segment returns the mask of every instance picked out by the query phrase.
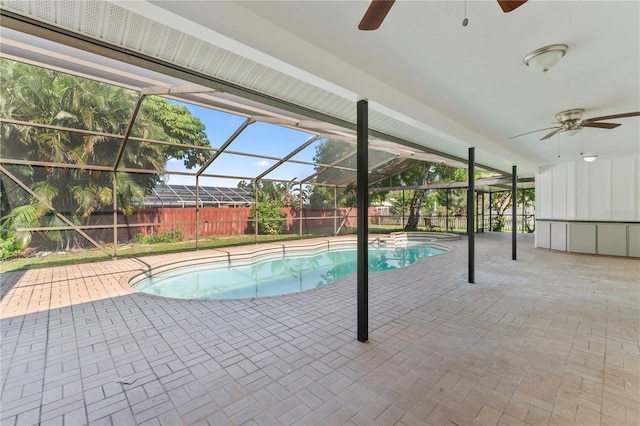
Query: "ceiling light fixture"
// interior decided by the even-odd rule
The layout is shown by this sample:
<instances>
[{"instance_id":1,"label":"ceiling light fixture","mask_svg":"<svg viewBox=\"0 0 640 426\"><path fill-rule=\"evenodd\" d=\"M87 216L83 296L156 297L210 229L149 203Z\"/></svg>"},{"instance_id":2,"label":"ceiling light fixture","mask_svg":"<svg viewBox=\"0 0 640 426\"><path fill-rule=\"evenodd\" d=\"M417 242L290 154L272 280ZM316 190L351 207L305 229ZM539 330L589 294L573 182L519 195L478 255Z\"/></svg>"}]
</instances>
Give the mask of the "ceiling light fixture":
<instances>
[{"instance_id":1,"label":"ceiling light fixture","mask_svg":"<svg viewBox=\"0 0 640 426\"><path fill-rule=\"evenodd\" d=\"M596 160L598 156L596 155L585 155L582 157L584 161L590 163L595 161Z\"/></svg>"},{"instance_id":2,"label":"ceiling light fixture","mask_svg":"<svg viewBox=\"0 0 640 426\"><path fill-rule=\"evenodd\" d=\"M575 127L577 128L572 128L562 131L563 134L567 136L574 136L578 134L582 129L582 127Z\"/></svg>"},{"instance_id":3,"label":"ceiling light fixture","mask_svg":"<svg viewBox=\"0 0 640 426\"><path fill-rule=\"evenodd\" d=\"M568 45L560 44L556 44L544 47L543 47L532 52L525 56L523 62L529 67L540 70L545 73L559 62L569 49Z\"/></svg>"}]
</instances>

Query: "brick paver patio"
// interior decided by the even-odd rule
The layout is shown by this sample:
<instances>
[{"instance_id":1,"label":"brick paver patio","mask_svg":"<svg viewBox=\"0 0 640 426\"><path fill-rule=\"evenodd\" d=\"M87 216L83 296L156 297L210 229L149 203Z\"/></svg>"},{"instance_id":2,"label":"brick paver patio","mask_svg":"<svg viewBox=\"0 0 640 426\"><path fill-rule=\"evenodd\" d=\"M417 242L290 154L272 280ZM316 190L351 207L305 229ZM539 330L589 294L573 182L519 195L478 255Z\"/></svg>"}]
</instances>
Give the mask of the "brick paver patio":
<instances>
[{"instance_id":1,"label":"brick paver patio","mask_svg":"<svg viewBox=\"0 0 640 426\"><path fill-rule=\"evenodd\" d=\"M2 275L2 385L1 426L39 424L172 425L189 424L412 425L521 424L638 425L640 418L640 261L636 259L569 254L534 249L532 235L519 235L519 261L511 261L510 235L493 233L476 236L476 284L467 284L466 239L445 243L453 248L447 255L425 258L409 268L370 275L370 342L363 344L356 341L356 299L355 276L303 293L255 300L207 301L172 300L136 293L122 285L123 278L149 266L190 254L157 256L8 273ZM134 380L130 385L116 382L118 378Z\"/></svg>"}]
</instances>

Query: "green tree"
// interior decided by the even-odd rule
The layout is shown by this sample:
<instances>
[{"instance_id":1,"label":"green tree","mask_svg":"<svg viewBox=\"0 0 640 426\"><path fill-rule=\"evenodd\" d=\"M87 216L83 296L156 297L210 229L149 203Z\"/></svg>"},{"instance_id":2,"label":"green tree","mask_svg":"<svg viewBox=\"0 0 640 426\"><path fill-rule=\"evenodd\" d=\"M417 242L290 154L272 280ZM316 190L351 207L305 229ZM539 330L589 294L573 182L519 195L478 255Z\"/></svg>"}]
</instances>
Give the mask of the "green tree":
<instances>
[{"instance_id":1,"label":"green tree","mask_svg":"<svg viewBox=\"0 0 640 426\"><path fill-rule=\"evenodd\" d=\"M299 208L300 200L300 196L305 196L304 188L302 194L299 194L299 186L291 182L284 182L262 181L257 182L251 181L240 181L237 187L249 189L253 198L258 201L252 205L249 215L249 221L248 232L255 232L254 224L257 216L259 234L275 235L280 234L286 231L286 213L281 210L284 208Z\"/></svg>"},{"instance_id":2,"label":"green tree","mask_svg":"<svg viewBox=\"0 0 640 426\"><path fill-rule=\"evenodd\" d=\"M505 217L510 214L512 206L512 195L511 191L505 191L493 195L491 204L492 216L491 231L503 231L505 224ZM535 203L535 189L530 188L517 191L516 200L518 206L528 213L532 209ZM523 229L530 233L535 230L535 222L533 213L525 216L525 220L523 224Z\"/></svg>"},{"instance_id":3,"label":"green tree","mask_svg":"<svg viewBox=\"0 0 640 426\"><path fill-rule=\"evenodd\" d=\"M9 60L3 58L0 62L0 116L4 118L59 127L49 128L1 123L2 157L29 162L44 162L45 166L10 166L11 171L44 201L76 224L87 223L93 213L113 204L114 173L87 169L82 166L114 167L123 139L109 137L108 134L123 135L130 121L134 106L139 96L137 92L104 83ZM123 168L155 170L162 171L169 158L182 159L186 167L193 167L206 161L210 151L197 148L210 147L204 125L185 108L160 97L150 96L145 99L138 114L132 135L191 145L195 148L186 148L131 140L118 165ZM115 177L119 211L129 215L143 198L160 180L160 174L116 172ZM22 191L20 197L2 199L2 205L11 209L3 218L2 227L13 228L24 225L24 212L17 214L14 209L21 206L30 206L40 225L65 226L62 221L34 197ZM50 231L45 234L48 240L57 242L58 248L69 248L83 244L72 231ZM56 163L80 166L76 168L55 167ZM33 224L33 215L25 215L31 219L27 223ZM71 128L79 131L69 131L61 128Z\"/></svg>"},{"instance_id":4,"label":"green tree","mask_svg":"<svg viewBox=\"0 0 640 426\"><path fill-rule=\"evenodd\" d=\"M438 163L420 162L407 169L391 177L390 179L383 182L383 186L415 186L432 184L440 182L449 182L464 178L467 171ZM425 202L431 204L438 199L435 193L429 194L429 190L425 189L406 190L404 196L405 201L402 207L404 213L408 213L408 219L404 229L407 231L413 231L417 230L422 208ZM396 202L402 198L394 196Z\"/></svg>"},{"instance_id":5,"label":"green tree","mask_svg":"<svg viewBox=\"0 0 640 426\"><path fill-rule=\"evenodd\" d=\"M335 163L353 153L354 149L353 145L340 141L330 139L326 139L316 146L316 152L313 158L313 162L316 163L315 169L318 174L313 182L330 185L339 184L348 180L353 174L353 172L338 168L326 167ZM318 208L334 208L334 186L314 185L309 197L311 207ZM355 197L353 188L338 188L335 195L335 202L338 207L350 207L355 205Z\"/></svg>"},{"instance_id":6,"label":"green tree","mask_svg":"<svg viewBox=\"0 0 640 426\"><path fill-rule=\"evenodd\" d=\"M517 192L517 198L519 205L521 205L525 214L525 220L523 224L524 230L529 233L533 233L535 230L535 188L529 188Z\"/></svg>"},{"instance_id":7,"label":"green tree","mask_svg":"<svg viewBox=\"0 0 640 426\"><path fill-rule=\"evenodd\" d=\"M261 235L278 235L284 233L286 230L286 213L282 211L280 207L272 201L264 201L252 206L249 215L249 223L248 232L255 232L255 224L256 216L257 214L258 232Z\"/></svg>"},{"instance_id":8,"label":"green tree","mask_svg":"<svg viewBox=\"0 0 640 426\"><path fill-rule=\"evenodd\" d=\"M310 185L302 185L302 186L298 184L293 187L292 193L295 198L295 202L299 204L296 205L299 206L301 200L303 206L309 206L310 202L310 196L311 192L309 186Z\"/></svg>"},{"instance_id":9,"label":"green tree","mask_svg":"<svg viewBox=\"0 0 640 426\"><path fill-rule=\"evenodd\" d=\"M296 193L296 188L299 186L289 182L259 181L257 184L253 181L239 181L238 187L250 190L252 197L260 203L273 204L279 208L294 207L299 207L298 197Z\"/></svg>"},{"instance_id":10,"label":"green tree","mask_svg":"<svg viewBox=\"0 0 640 426\"><path fill-rule=\"evenodd\" d=\"M440 163L422 162L414 162L414 165L398 173L370 186L371 188L380 187L396 187L425 185L443 182L462 181L466 180L466 170L445 165ZM321 172L316 181L322 183L339 183L349 180L353 173L347 170L325 167L337 162L353 153L353 146L343 142L328 139L316 146L316 154L313 159L316 164L316 171ZM392 207L400 213L404 212L408 214L408 220L404 230L416 230L425 200L430 204L441 199L435 192L430 193L425 189L405 191L405 205ZM333 207L333 187L315 186L310 197L312 207ZM337 190L337 206L355 206L355 188L347 187ZM387 197L394 199L396 204L400 203L401 195L395 194L390 196L388 192L370 192L370 201L383 200Z\"/></svg>"},{"instance_id":11,"label":"green tree","mask_svg":"<svg viewBox=\"0 0 640 426\"><path fill-rule=\"evenodd\" d=\"M504 191L506 192L495 193L492 197L491 208L493 213L492 216L491 231L502 231L505 225L505 213L512 203L512 195L510 191Z\"/></svg>"},{"instance_id":12,"label":"green tree","mask_svg":"<svg viewBox=\"0 0 640 426\"><path fill-rule=\"evenodd\" d=\"M466 215L467 193L466 189L449 189L447 195L447 190L437 190L437 201L440 207L439 213L444 214L448 211L449 215Z\"/></svg>"},{"instance_id":13,"label":"green tree","mask_svg":"<svg viewBox=\"0 0 640 426\"><path fill-rule=\"evenodd\" d=\"M452 181L455 177L457 169L452 167L437 163L424 162L417 165L403 173L404 178L411 181L410 185L426 185L441 182L447 182ZM417 230L423 204L428 191L425 189L414 190L409 207L409 217L405 226L405 231L413 231Z\"/></svg>"},{"instance_id":14,"label":"green tree","mask_svg":"<svg viewBox=\"0 0 640 426\"><path fill-rule=\"evenodd\" d=\"M413 197L413 191L409 190L404 191L400 190L394 190L386 194L386 199L391 202L391 206L390 211L395 215L399 215L408 214L409 210L410 202Z\"/></svg>"}]
</instances>

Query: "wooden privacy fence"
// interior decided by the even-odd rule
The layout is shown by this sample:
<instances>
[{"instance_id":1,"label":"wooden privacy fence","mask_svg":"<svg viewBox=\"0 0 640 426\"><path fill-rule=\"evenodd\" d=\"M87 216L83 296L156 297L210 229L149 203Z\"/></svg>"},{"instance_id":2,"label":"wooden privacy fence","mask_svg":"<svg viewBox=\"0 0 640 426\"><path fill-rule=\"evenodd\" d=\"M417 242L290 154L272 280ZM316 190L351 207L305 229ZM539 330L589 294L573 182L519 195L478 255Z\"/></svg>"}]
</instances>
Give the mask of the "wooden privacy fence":
<instances>
[{"instance_id":1,"label":"wooden privacy fence","mask_svg":"<svg viewBox=\"0 0 640 426\"><path fill-rule=\"evenodd\" d=\"M122 243L132 240L138 235L161 234L180 229L184 239L194 239L196 234L196 207L165 207L141 209L127 216L118 213L118 242ZM291 208L279 209L286 214L286 233L299 234L301 224L303 234L320 232L331 233L341 227L357 227L357 208L305 208L301 209ZM255 232L253 226L253 220L249 219L251 208L245 207L200 207L198 215L199 235L243 235ZM103 242L113 242L113 213L104 212L91 215L91 225L102 225L92 231L93 236ZM373 216L376 208L369 208L369 217Z\"/></svg>"}]
</instances>

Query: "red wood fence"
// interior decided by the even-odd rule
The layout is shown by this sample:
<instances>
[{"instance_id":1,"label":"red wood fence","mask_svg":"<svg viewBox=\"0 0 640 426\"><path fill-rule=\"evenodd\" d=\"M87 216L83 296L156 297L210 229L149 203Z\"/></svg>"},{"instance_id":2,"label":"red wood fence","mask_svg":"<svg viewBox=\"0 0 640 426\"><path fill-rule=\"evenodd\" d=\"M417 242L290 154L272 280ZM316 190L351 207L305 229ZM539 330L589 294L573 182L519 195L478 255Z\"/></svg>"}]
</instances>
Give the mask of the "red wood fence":
<instances>
[{"instance_id":1,"label":"red wood fence","mask_svg":"<svg viewBox=\"0 0 640 426\"><path fill-rule=\"evenodd\" d=\"M194 206L183 208L151 208L139 210L128 216L118 215L118 241L122 243L133 239L139 234L147 235L152 233L160 234L177 229L181 229L184 239L190 239L195 238L196 228L196 211ZM332 233L335 227L352 227L357 226L357 208L343 208L334 209L324 208L306 208L302 209L290 208L284 208L280 209L286 214L287 233L299 234L301 221L303 233L313 233L321 229ZM250 208L242 207L238 208L230 207L202 207L199 211L199 235L240 235L253 233L253 226L249 218ZM112 221L112 215L106 212L102 215L98 214L92 216L91 225L104 225L105 229L93 232L94 236L103 241L113 241L113 231L106 228ZM376 208L369 208L369 217L374 215Z\"/></svg>"}]
</instances>

